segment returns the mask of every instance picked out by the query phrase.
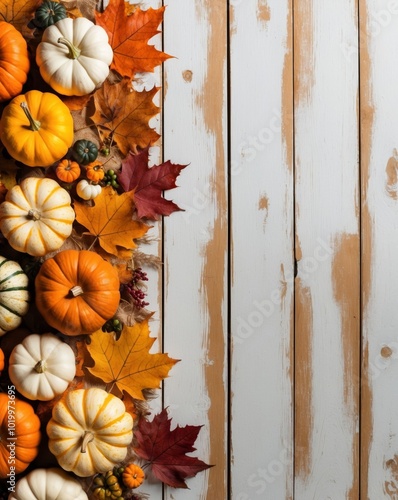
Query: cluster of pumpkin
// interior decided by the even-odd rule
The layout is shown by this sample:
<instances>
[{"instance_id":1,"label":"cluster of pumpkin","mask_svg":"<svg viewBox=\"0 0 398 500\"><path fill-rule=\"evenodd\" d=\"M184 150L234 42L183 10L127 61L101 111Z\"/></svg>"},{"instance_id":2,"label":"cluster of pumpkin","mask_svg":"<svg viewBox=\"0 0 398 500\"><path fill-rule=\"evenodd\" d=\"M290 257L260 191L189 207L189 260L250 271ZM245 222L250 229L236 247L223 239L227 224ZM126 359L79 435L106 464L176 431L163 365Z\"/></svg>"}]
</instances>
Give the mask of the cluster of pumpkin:
<instances>
[{"instance_id":1,"label":"cluster of pumpkin","mask_svg":"<svg viewBox=\"0 0 398 500\"><path fill-rule=\"evenodd\" d=\"M22 35L9 23L0 20L0 102L6 103L0 121L0 140L10 156L27 167L51 167L57 177L27 177L10 189L0 207L0 231L14 250L40 258L59 249L70 235L75 217L68 188L73 182L80 199L91 200L100 192L102 181L115 187L116 181L112 171L106 174L102 164L96 160L98 153L97 145L85 140L74 141L74 123L69 109L55 93L31 90L21 95L30 70L30 62L26 43ZM133 437L133 419L121 399L99 388L88 388L71 391L56 403L46 428L49 449L56 458L61 468L35 469L20 479L9 498L18 500L62 498L88 499L81 483L64 471L69 471L80 477L96 476L93 493L94 498L122 499L123 487L136 488L145 479L142 470L135 464L127 465L123 471L113 472L113 468L124 460ZM29 401L48 401L64 393L75 376L76 362L72 348L55 334L30 334L13 348L8 360L8 376L18 394L13 398L15 435L10 434L10 396L0 392L0 478L9 478L11 466L14 474L23 473L37 456L41 439L41 422ZM120 301L120 284L116 269L96 253L84 250L64 250L45 260L35 280L36 307L49 325L66 336L89 334L99 329L114 316ZM108 75L113 55L105 30L83 17L73 19L67 17L65 9L59 2L45 1L36 12L34 22L44 30L36 52L36 62L43 80L58 94L69 96L85 96L102 84ZM0 256L0 336L16 329L29 309L30 296L28 278L18 262ZM15 439L16 452L10 463L10 435Z\"/></svg>"}]
</instances>

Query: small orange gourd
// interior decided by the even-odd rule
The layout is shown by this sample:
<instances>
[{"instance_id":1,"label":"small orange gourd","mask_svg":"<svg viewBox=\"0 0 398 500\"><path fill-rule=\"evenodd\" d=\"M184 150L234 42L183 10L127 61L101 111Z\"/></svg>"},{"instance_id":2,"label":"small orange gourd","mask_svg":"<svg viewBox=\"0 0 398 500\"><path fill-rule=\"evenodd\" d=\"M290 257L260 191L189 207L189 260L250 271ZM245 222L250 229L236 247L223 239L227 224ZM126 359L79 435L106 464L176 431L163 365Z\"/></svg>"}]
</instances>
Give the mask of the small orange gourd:
<instances>
[{"instance_id":1,"label":"small orange gourd","mask_svg":"<svg viewBox=\"0 0 398 500\"><path fill-rule=\"evenodd\" d=\"M124 485L130 488L136 488L140 486L143 482L145 478L145 474L142 468L136 464L133 463L126 466L122 474L122 478Z\"/></svg>"},{"instance_id":2,"label":"small orange gourd","mask_svg":"<svg viewBox=\"0 0 398 500\"><path fill-rule=\"evenodd\" d=\"M59 331L70 336L85 334L90 334L102 327L109 319L113 317L119 305L120 297L120 285L117 270L97 253L86 250L64 250L44 262L35 280L36 304L39 311L48 324Z\"/></svg>"},{"instance_id":3,"label":"small orange gourd","mask_svg":"<svg viewBox=\"0 0 398 500\"><path fill-rule=\"evenodd\" d=\"M71 183L78 179L81 171L78 163L74 161L67 159L62 159L58 164L56 168L56 175L58 179L62 181L67 183Z\"/></svg>"},{"instance_id":4,"label":"small orange gourd","mask_svg":"<svg viewBox=\"0 0 398 500\"><path fill-rule=\"evenodd\" d=\"M98 182L102 180L104 178L105 174L103 166L100 161L96 161L91 163L86 166L86 177L90 180L94 182Z\"/></svg>"},{"instance_id":5,"label":"small orange gourd","mask_svg":"<svg viewBox=\"0 0 398 500\"><path fill-rule=\"evenodd\" d=\"M10 467L14 467L13 473L18 474L24 471L36 457L38 454L41 437L40 428L41 423L39 418L34 412L33 408L30 404L15 397L12 386L9 386L8 393L0 393L0 477L5 479L10 472Z\"/></svg>"},{"instance_id":6,"label":"small orange gourd","mask_svg":"<svg viewBox=\"0 0 398 500\"><path fill-rule=\"evenodd\" d=\"M5 365L5 358L3 350L0 347L0 375L3 370Z\"/></svg>"}]
</instances>

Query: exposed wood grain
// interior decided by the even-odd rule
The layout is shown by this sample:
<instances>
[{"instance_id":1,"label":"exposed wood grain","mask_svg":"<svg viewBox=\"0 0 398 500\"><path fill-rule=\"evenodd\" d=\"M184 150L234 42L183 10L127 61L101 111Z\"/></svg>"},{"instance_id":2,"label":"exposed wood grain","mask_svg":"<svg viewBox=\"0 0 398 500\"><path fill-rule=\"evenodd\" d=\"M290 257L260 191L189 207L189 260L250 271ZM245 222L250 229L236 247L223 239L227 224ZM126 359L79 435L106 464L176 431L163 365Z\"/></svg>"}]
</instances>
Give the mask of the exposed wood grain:
<instances>
[{"instance_id":1,"label":"exposed wood grain","mask_svg":"<svg viewBox=\"0 0 398 500\"><path fill-rule=\"evenodd\" d=\"M298 274L296 296L295 364L296 368L295 393L295 423L296 468L295 499L300 500L324 498L358 498L359 480L358 470L359 368L359 221L358 118L357 114L358 70L355 58L347 58L342 48L346 43L353 44L358 40L356 1L337 1L321 5L313 0L304 0L295 4L294 14L295 94L295 152L296 180L295 189ZM350 271L340 274L340 264Z\"/></svg>"},{"instance_id":2,"label":"exposed wood grain","mask_svg":"<svg viewBox=\"0 0 398 500\"><path fill-rule=\"evenodd\" d=\"M202 289L205 297L208 314L208 327L204 335L203 344L210 362L205 366L205 378L210 404L208 415L210 424L209 433L210 443L218 443L210 448L209 461L213 464L221 464L220 468L210 469L208 490L205 498L212 500L214 490L222 498L227 498L229 489L228 480L229 459L228 452L228 415L229 387L226 383L228 375L228 350L227 335L228 323L227 306L229 298L227 278L228 278L228 246L229 242L228 219L228 202L227 181L228 169L227 146L228 134L226 116L228 112L227 105L227 7L224 1L206 0L205 5L210 27L207 49L208 68L203 88L203 101L202 106L205 126L209 135L209 150L214 151L212 165L213 171L210 177L210 195L214 203L214 218L208 240L204 250L204 272L202 278Z\"/></svg>"},{"instance_id":3,"label":"exposed wood grain","mask_svg":"<svg viewBox=\"0 0 398 500\"><path fill-rule=\"evenodd\" d=\"M290 1L272 0L264 1L251 0L232 5L230 30L231 36L231 228L232 243L231 252L231 330L233 341L231 368L231 441L232 448L231 497L238 500L251 500L256 498L289 499L293 496L292 442L293 431L292 412L292 384L293 254L293 201L292 134L292 13Z\"/></svg>"},{"instance_id":4,"label":"exposed wood grain","mask_svg":"<svg viewBox=\"0 0 398 500\"><path fill-rule=\"evenodd\" d=\"M333 287L335 300L339 304L341 313L341 320L344 384L344 403L349 419L348 425L351 424L352 448L352 472L353 476L352 487L347 493L346 500L355 500L359 498L360 479L359 460L359 451L360 447L359 438L360 392L360 319L361 315L359 298L360 290L360 263L359 259L360 249L359 233L349 234L338 235L334 243L335 252L333 257L332 270Z\"/></svg>"},{"instance_id":5,"label":"exposed wood grain","mask_svg":"<svg viewBox=\"0 0 398 500\"><path fill-rule=\"evenodd\" d=\"M313 342L313 310L311 292L310 287L304 287L299 277L296 281L295 294L295 330L299 333L300 337L296 336L295 349L295 357L297 361L295 368L295 457L295 477L302 477L303 481L310 475L312 467L313 456L312 455L312 435L314 422L313 409L313 374L312 370Z\"/></svg>"},{"instance_id":6,"label":"exposed wood grain","mask_svg":"<svg viewBox=\"0 0 398 500\"><path fill-rule=\"evenodd\" d=\"M179 55L172 65L165 66L164 135L164 155L177 163L190 164L177 181L184 188L169 194L184 211L164 221L165 288L164 297L164 344L166 349L182 359L174 373L165 383L164 399L176 423L203 425L196 445L200 458L217 466L189 480L190 498L212 499L216 491L219 498L228 498L228 381L228 347L227 338L228 316L228 299L227 280L228 274L227 167L227 11L225 1L219 0L199 3L175 0L166 8L164 39L166 52ZM186 499L187 491L165 488L165 498Z\"/></svg>"},{"instance_id":7,"label":"exposed wood grain","mask_svg":"<svg viewBox=\"0 0 398 500\"><path fill-rule=\"evenodd\" d=\"M397 227L398 219L395 179L397 138L394 130L397 126L398 95L388 82L397 77L398 58L396 51L391 49L398 43L398 4L393 2L369 0L360 2L362 42L359 48L361 56L361 112L362 126L361 147L362 169L362 270L363 296L363 342L364 348L361 434L363 454L362 461L362 475L363 481L362 494L363 498L397 498L398 492L397 470L398 430L396 419L398 404L391 396L398 374L395 350L397 339L396 327L398 320L396 301L398 286L397 262L395 249L398 243Z\"/></svg>"},{"instance_id":8,"label":"exposed wood grain","mask_svg":"<svg viewBox=\"0 0 398 500\"><path fill-rule=\"evenodd\" d=\"M171 0L165 12L165 51L178 56L165 65L164 140L165 159L192 164L180 176L181 191L169 194L185 211L165 221L164 349L182 359L165 385L165 401L177 422L204 424L198 443L198 454L217 466L190 481L190 498L260 499L398 499L398 405L392 397L398 376L397 306L398 274L395 255L398 244L398 147L396 139L398 100L393 82L398 81L398 2L387 0L336 0L329 2L278 0L230 0L229 24L225 2ZM228 305L232 338L231 367L228 373ZM227 188L227 138L230 133L230 199ZM165 498L186 499L186 492L165 490ZM293 251L299 272L294 285ZM231 443L232 463L228 464L228 439ZM227 281L228 261L231 265L231 282ZM228 248L228 222L232 243ZM228 55L227 29L231 40ZM231 419L228 423L228 398Z\"/></svg>"},{"instance_id":9,"label":"exposed wood grain","mask_svg":"<svg viewBox=\"0 0 398 500\"><path fill-rule=\"evenodd\" d=\"M371 286L371 266L373 250L372 245L373 236L372 229L372 221L367 201L368 197L368 180L371 157L371 142L374 118L374 108L371 87L371 66L369 40L367 35L369 13L367 0L359 0L359 27L361 35L360 42L360 47L355 46L354 57L360 51L360 120L361 126L360 130L361 180L361 282L362 314L366 313L370 298ZM363 321L363 327L362 331L363 337L361 382L361 418L360 422L361 444L361 469L360 473L361 481L361 498L368 498L369 486L368 478L369 464L369 455L373 433L373 420L371 412L372 404L372 390L370 380L369 357L369 347L366 338L366 321Z\"/></svg>"}]
</instances>

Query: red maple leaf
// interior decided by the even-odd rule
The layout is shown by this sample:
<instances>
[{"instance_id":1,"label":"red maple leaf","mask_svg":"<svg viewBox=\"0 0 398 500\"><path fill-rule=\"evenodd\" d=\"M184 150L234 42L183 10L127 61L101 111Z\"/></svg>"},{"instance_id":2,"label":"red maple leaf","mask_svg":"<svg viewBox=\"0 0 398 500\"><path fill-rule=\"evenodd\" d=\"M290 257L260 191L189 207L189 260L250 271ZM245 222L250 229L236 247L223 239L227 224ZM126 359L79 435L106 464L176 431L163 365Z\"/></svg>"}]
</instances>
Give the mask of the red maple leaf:
<instances>
[{"instance_id":1,"label":"red maple leaf","mask_svg":"<svg viewBox=\"0 0 398 500\"><path fill-rule=\"evenodd\" d=\"M107 32L109 37L109 41L114 53L114 58L111 67L117 71L123 76L132 78L136 72L152 72L156 66L160 65L171 56L159 51L153 46L148 44L149 40L155 35L159 33L158 27L163 20L164 7L157 9L150 8L144 12L139 8L134 9L131 14L131 5L123 0L110 0L110 1L104 12L95 14L97 24L103 27Z\"/></svg>"},{"instance_id":2,"label":"red maple leaf","mask_svg":"<svg viewBox=\"0 0 398 500\"><path fill-rule=\"evenodd\" d=\"M161 413L155 416L151 422L141 417L135 435L138 444L135 450L137 455L151 464L154 476L164 483L172 487L179 488L188 488L185 479L195 476L198 473L212 467L195 457L185 455L196 450L193 445L197 438L199 431L202 426L192 426L188 425L183 427L177 426L171 431L171 419L168 418L167 409L163 409Z\"/></svg>"},{"instance_id":3,"label":"red maple leaf","mask_svg":"<svg viewBox=\"0 0 398 500\"><path fill-rule=\"evenodd\" d=\"M159 165L148 167L148 160L149 156L148 147L137 154L130 153L122 162L122 166L121 171L118 177L118 182L124 191L134 191L134 200L136 205L138 218L158 219L158 215L169 215L176 211L181 210L175 203L162 197L162 192L176 187L176 180L182 169L188 165L182 165L174 164L168 161Z\"/></svg>"}]
</instances>

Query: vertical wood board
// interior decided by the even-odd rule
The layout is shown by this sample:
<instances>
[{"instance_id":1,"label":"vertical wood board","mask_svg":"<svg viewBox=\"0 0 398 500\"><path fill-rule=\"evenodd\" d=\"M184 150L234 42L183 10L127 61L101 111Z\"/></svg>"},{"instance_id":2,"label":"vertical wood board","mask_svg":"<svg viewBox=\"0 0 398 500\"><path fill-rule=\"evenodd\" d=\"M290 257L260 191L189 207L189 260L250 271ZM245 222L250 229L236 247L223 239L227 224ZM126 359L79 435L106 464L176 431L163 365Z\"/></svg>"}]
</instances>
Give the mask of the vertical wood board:
<instances>
[{"instance_id":1,"label":"vertical wood board","mask_svg":"<svg viewBox=\"0 0 398 500\"><path fill-rule=\"evenodd\" d=\"M362 230L363 304L364 392L362 413L363 483L362 497L373 499L384 498L396 499L398 494L398 449L397 427L398 402L391 395L395 393L398 370L397 355L398 337L397 333L398 315L396 300L398 289L398 271L396 250L398 242L397 169L398 164L396 154L398 117L398 97L392 82L397 76L398 2L368 0L360 2L361 10L361 42L359 49L361 56L361 87L362 209L363 219Z\"/></svg>"},{"instance_id":2,"label":"vertical wood board","mask_svg":"<svg viewBox=\"0 0 398 500\"><path fill-rule=\"evenodd\" d=\"M172 158L174 163L189 164L188 168L181 173L178 184L184 188L169 194L184 211L164 221L165 280L164 285L164 348L182 360L173 370L174 374L165 384L164 399L175 422L181 424L204 425L196 445L198 449L197 456L217 466L189 480L190 498L211 499L215 491L220 498L227 498L228 451L227 418L228 383L227 376L228 273L227 170L227 148L226 109L227 13L225 1L188 2L181 0L172 0L166 9L164 39L166 52L178 55L172 67L165 68L164 135L164 159ZM165 488L165 498L186 499L186 491Z\"/></svg>"},{"instance_id":3,"label":"vertical wood board","mask_svg":"<svg viewBox=\"0 0 398 500\"><path fill-rule=\"evenodd\" d=\"M323 3L307 0L295 2L294 19L295 91L295 156L296 254L298 273L296 281L295 308L296 325L295 342L295 499L300 500L330 498L358 499L359 492L359 445L358 436L359 414L359 227L358 117L357 112L358 74L357 61L346 57L342 48L346 43L353 44L357 39L357 10L355 1L338 1Z\"/></svg>"},{"instance_id":4,"label":"vertical wood board","mask_svg":"<svg viewBox=\"0 0 398 500\"><path fill-rule=\"evenodd\" d=\"M231 498L238 500L251 500L256 498L289 499L293 494L293 452L292 401L293 347L292 342L293 240L292 102L292 1L270 1L250 0L231 4L230 106L231 122L231 323L232 345L231 372Z\"/></svg>"}]
</instances>

